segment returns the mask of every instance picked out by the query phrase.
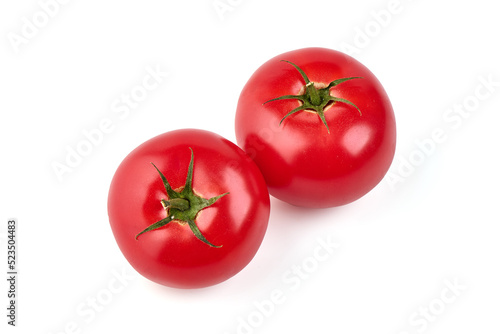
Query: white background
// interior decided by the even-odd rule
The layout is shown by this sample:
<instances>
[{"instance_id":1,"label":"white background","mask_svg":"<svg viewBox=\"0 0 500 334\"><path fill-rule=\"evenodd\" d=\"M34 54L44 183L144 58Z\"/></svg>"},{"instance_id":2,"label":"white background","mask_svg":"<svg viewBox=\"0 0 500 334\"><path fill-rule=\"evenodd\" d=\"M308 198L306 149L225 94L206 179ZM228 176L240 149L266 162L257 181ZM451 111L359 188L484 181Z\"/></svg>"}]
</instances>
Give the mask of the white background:
<instances>
[{"instance_id":1,"label":"white background","mask_svg":"<svg viewBox=\"0 0 500 334\"><path fill-rule=\"evenodd\" d=\"M71 1L3 1L0 6L0 128L1 161L0 168L1 268L6 273L6 221L12 217L19 219L19 242L18 328L6 326L7 287L5 278L0 285L1 333L77 333L141 332L154 333L385 333L499 333L500 301L499 153L500 134L500 59L498 10L490 0L464 2L419 0L327 1L206 0L202 1ZM269 230L256 257L244 270L227 282L202 290L177 290L159 286L135 274L119 251L108 224L106 206L108 186L118 164L133 148L151 137L170 130L187 127L208 129L234 141L234 114L239 93L249 76L264 62L281 53L311 45L346 50L373 71L385 87L393 103L398 127L397 155L388 177L364 198L340 208L317 211L299 210L273 199ZM68 153L87 139L84 134L110 119L112 127L81 161L59 179L53 169L54 162L65 164ZM140 86L149 69L168 73L156 88L126 114L113 112L123 96ZM322 250L321 262L314 257L320 246L331 241L339 246L330 254ZM428 144L435 132L441 133L441 143ZM422 150L416 142L427 143Z\"/></svg>"}]
</instances>

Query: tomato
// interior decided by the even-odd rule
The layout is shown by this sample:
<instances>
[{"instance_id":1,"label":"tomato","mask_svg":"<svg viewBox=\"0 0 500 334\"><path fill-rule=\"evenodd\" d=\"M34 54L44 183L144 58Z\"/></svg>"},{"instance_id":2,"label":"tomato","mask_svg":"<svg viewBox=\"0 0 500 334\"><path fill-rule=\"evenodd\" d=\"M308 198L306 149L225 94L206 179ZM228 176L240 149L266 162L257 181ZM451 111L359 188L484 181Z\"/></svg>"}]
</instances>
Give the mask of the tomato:
<instances>
[{"instance_id":1,"label":"tomato","mask_svg":"<svg viewBox=\"0 0 500 334\"><path fill-rule=\"evenodd\" d=\"M376 186L384 176L389 168L394 156L396 141L396 128L394 112L387 94L378 79L363 65L350 56L334 50L319 48L305 48L282 54L268 61L255 71L244 87L238 101L235 124L237 142L254 160L263 174L271 195L294 205L308 207L333 207L347 204L360 198Z\"/></svg>"},{"instance_id":2,"label":"tomato","mask_svg":"<svg viewBox=\"0 0 500 334\"><path fill-rule=\"evenodd\" d=\"M238 146L218 135L207 131L192 129L185 129L168 132L150 139L135 149L121 162L111 182L108 198L108 212L111 228L119 248L132 266L144 277L163 285L179 288L198 288L210 286L226 280L242 270L252 259L261 245L269 221L270 203L269 194L264 180L257 166Z\"/></svg>"}]
</instances>

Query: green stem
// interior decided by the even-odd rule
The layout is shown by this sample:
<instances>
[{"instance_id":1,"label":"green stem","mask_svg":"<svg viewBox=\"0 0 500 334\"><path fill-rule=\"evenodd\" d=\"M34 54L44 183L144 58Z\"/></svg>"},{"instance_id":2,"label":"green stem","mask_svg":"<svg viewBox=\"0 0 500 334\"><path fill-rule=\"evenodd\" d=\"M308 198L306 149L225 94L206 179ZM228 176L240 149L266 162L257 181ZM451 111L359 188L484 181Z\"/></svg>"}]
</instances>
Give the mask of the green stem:
<instances>
[{"instance_id":1,"label":"green stem","mask_svg":"<svg viewBox=\"0 0 500 334\"><path fill-rule=\"evenodd\" d=\"M207 207L211 206L221 198L229 194L228 192L207 199L195 194L193 187L194 154L192 149L190 147L191 154L191 159L189 165L185 185L180 192L173 190L163 173L153 164L160 176L169 199L161 199L160 201L167 214L166 217L154 223L147 227L135 236L136 241L141 234L158 229L174 221L180 222L180 224L187 223L195 237L209 246L218 248L223 246L217 246L209 242L203 235L196 224L196 219L200 211Z\"/></svg>"},{"instance_id":2,"label":"green stem","mask_svg":"<svg viewBox=\"0 0 500 334\"><path fill-rule=\"evenodd\" d=\"M281 125L286 118L293 114L303 110L314 110L318 115L321 121L327 129L328 133L330 133L330 131L324 114L325 108L330 101L344 103L350 105L358 110L359 114L362 115L361 110L351 101L341 98L335 97L331 95L330 89L344 82L355 79L362 79L362 77L349 77L337 79L332 81L323 88L318 89L314 86L314 82L311 82L303 70L292 62L285 60L281 60L292 65L300 74L305 82L305 92L301 95L285 95L268 100L264 104L274 101L287 99L298 100L303 103L298 107L289 112L281 119L279 124Z\"/></svg>"},{"instance_id":3,"label":"green stem","mask_svg":"<svg viewBox=\"0 0 500 334\"><path fill-rule=\"evenodd\" d=\"M177 209L183 211L189 210L190 206L189 201L185 199L181 198L174 198L168 201L162 198L161 203L164 208L164 209L171 208Z\"/></svg>"},{"instance_id":4,"label":"green stem","mask_svg":"<svg viewBox=\"0 0 500 334\"><path fill-rule=\"evenodd\" d=\"M314 84L313 82L309 82L306 86L307 92L309 95L310 100L311 104L315 106L318 106L322 103L321 98L318 91L314 86Z\"/></svg>"}]
</instances>

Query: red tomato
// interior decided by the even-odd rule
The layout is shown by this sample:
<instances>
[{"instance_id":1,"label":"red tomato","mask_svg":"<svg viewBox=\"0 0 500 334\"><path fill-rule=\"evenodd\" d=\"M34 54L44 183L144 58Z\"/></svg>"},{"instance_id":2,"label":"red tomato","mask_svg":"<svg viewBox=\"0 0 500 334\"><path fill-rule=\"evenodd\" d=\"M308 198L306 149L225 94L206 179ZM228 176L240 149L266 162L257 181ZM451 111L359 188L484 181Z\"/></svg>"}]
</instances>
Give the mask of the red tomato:
<instances>
[{"instance_id":1,"label":"red tomato","mask_svg":"<svg viewBox=\"0 0 500 334\"><path fill-rule=\"evenodd\" d=\"M112 230L119 247L130 264L141 274L152 281L168 286L182 288L197 288L210 286L228 279L244 268L255 255L263 239L268 223L270 208L269 196L264 179L254 162L236 145L216 134L203 130L186 129L169 132L150 139L131 152L119 166L111 182L108 200L108 213Z\"/></svg>"},{"instance_id":2,"label":"red tomato","mask_svg":"<svg viewBox=\"0 0 500 334\"><path fill-rule=\"evenodd\" d=\"M243 89L238 102L235 125L237 142L255 161L263 174L268 186L270 194L282 200L298 206L311 207L331 207L347 204L363 196L379 183L387 171L394 157L396 138L395 116L389 98L377 78L363 65L348 55L332 50L320 48L306 48L282 54L264 63L250 78Z\"/></svg>"}]
</instances>

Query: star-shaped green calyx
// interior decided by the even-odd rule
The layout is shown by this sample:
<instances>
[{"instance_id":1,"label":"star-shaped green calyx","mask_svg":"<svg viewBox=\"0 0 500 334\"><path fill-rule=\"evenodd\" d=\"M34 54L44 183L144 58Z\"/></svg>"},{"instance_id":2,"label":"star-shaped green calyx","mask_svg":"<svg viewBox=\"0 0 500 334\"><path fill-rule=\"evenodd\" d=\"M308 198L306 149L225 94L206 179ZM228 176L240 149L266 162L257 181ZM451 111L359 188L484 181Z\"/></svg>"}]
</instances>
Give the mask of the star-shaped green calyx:
<instances>
[{"instance_id":1,"label":"star-shaped green calyx","mask_svg":"<svg viewBox=\"0 0 500 334\"><path fill-rule=\"evenodd\" d=\"M333 102L339 102L348 104L356 108L361 116L361 111L355 104L348 100L332 96L330 93L330 89L346 81L354 79L362 79L362 77L352 77L337 79L331 82L325 88L315 88L315 83L310 81L304 71L292 62L285 60L281 60L294 66L301 75L305 82L305 89L303 95L286 95L269 100L263 103L265 104L273 101L291 99L295 99L303 102L300 106L290 111L281 119L280 124L289 116L300 111L307 110L311 110L317 113L322 122L326 127L329 133L330 131L325 118L325 107Z\"/></svg>"},{"instance_id":2,"label":"star-shaped green calyx","mask_svg":"<svg viewBox=\"0 0 500 334\"><path fill-rule=\"evenodd\" d=\"M158 168L152 163L154 167L158 172L163 182L168 198L168 200L162 199L161 203L166 212L167 217L151 225L136 235L136 239L142 234L162 227L173 221L187 224L193 233L197 238L211 247L219 248L223 246L215 246L205 238L199 229L196 223L196 217L201 210L214 204L220 198L230 193L229 192L207 199L206 199L195 194L192 187L194 156L193 150L190 147L191 153L191 158L188 169L185 185L180 191L173 190L166 178Z\"/></svg>"}]
</instances>

